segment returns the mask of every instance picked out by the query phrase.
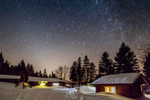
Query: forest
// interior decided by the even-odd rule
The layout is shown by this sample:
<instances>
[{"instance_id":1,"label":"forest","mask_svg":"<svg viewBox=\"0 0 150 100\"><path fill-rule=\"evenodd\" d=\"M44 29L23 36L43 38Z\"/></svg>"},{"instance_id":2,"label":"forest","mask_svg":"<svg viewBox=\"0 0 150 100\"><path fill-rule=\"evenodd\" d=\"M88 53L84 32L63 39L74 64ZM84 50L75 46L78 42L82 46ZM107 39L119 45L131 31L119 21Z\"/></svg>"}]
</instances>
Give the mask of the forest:
<instances>
[{"instance_id":1,"label":"forest","mask_svg":"<svg viewBox=\"0 0 150 100\"><path fill-rule=\"evenodd\" d=\"M107 75L113 74L128 73L135 72L139 72L144 73L142 74L148 78L149 76L150 78L150 46L149 44L142 48L141 50L142 52L141 53L140 60L137 59L136 56L129 46L127 45L123 42L120 47L113 61L110 57L109 59L109 54L108 52L104 52L101 56L101 58L99 61L98 68L92 61L91 63L87 55L86 54L82 62L82 60L80 56L77 60L78 61L74 61L70 67L64 66L59 66L56 70L51 72L52 73L48 75L46 71L46 69L44 69L43 74L41 70L39 71L35 71L33 65L28 63L27 65L26 65L24 60L22 60L17 64L19 65L15 66L11 65L9 61L4 59L2 52L0 54L0 74L15 75L20 75L25 72L29 73L28 74L28 76L42 77L49 78L56 78L65 79L69 78L70 81L81 83L90 83L102 76ZM143 66L143 68L141 70L139 64L140 62Z\"/></svg>"}]
</instances>

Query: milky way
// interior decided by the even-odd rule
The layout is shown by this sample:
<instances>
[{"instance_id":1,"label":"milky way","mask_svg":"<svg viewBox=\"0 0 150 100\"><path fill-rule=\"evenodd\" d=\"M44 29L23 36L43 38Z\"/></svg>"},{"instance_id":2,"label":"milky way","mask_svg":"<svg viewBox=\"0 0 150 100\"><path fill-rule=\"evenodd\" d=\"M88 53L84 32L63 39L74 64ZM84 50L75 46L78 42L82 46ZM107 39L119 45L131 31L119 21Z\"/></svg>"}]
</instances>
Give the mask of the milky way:
<instances>
[{"instance_id":1,"label":"milky way","mask_svg":"<svg viewBox=\"0 0 150 100\"><path fill-rule=\"evenodd\" d=\"M10 61L12 65L17 65L23 58L26 64L28 63L32 64L37 71L41 70L43 71L45 67L48 73L60 66L66 65L70 67L74 61L80 56L83 61L85 55L87 55L90 61L90 62L94 62L96 66L97 66L103 52L107 51L109 54L111 59L114 59L114 57L118 51L121 44L123 42L131 47L131 50L134 51L137 56L140 56L139 48L148 43L149 43L150 33L150 0L0 0L0 52L2 52L5 59L6 60Z\"/></svg>"}]
</instances>

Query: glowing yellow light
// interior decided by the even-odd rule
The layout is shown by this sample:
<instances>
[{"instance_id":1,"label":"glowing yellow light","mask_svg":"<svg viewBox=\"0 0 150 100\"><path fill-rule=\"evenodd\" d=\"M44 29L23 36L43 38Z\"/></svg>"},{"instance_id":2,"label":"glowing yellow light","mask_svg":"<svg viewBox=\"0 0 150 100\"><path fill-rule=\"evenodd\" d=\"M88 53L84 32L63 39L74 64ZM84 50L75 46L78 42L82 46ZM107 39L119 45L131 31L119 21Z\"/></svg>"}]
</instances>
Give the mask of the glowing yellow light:
<instances>
[{"instance_id":1,"label":"glowing yellow light","mask_svg":"<svg viewBox=\"0 0 150 100\"><path fill-rule=\"evenodd\" d=\"M105 86L105 92L116 93L116 88L114 87L109 87Z\"/></svg>"},{"instance_id":2,"label":"glowing yellow light","mask_svg":"<svg viewBox=\"0 0 150 100\"><path fill-rule=\"evenodd\" d=\"M45 86L45 83L41 83L40 86Z\"/></svg>"},{"instance_id":3,"label":"glowing yellow light","mask_svg":"<svg viewBox=\"0 0 150 100\"><path fill-rule=\"evenodd\" d=\"M45 86L47 82L48 81L42 81L41 83L40 81L40 86Z\"/></svg>"}]
</instances>

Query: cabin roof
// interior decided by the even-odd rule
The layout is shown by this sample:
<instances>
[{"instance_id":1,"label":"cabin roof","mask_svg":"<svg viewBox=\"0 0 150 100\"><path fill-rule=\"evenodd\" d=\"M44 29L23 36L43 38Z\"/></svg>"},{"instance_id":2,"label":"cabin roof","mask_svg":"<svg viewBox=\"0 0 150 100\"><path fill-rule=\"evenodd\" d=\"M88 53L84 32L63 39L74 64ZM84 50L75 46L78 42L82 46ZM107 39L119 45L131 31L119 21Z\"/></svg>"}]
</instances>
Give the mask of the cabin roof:
<instances>
[{"instance_id":1,"label":"cabin roof","mask_svg":"<svg viewBox=\"0 0 150 100\"><path fill-rule=\"evenodd\" d=\"M119 74L109 75L103 76L96 80L92 83L90 84L131 84L135 82L140 75L140 73L122 73L124 74Z\"/></svg>"},{"instance_id":2,"label":"cabin roof","mask_svg":"<svg viewBox=\"0 0 150 100\"><path fill-rule=\"evenodd\" d=\"M3 79L19 79L20 77L21 76L15 75L6 75L0 74L0 78Z\"/></svg>"},{"instance_id":3,"label":"cabin roof","mask_svg":"<svg viewBox=\"0 0 150 100\"><path fill-rule=\"evenodd\" d=\"M29 77L29 79L27 80L37 82L38 81L42 81L55 82L71 82L66 80L61 80L57 78L48 78L34 77ZM6 75L0 74L0 79L19 79L20 77L21 76L13 75Z\"/></svg>"}]
</instances>

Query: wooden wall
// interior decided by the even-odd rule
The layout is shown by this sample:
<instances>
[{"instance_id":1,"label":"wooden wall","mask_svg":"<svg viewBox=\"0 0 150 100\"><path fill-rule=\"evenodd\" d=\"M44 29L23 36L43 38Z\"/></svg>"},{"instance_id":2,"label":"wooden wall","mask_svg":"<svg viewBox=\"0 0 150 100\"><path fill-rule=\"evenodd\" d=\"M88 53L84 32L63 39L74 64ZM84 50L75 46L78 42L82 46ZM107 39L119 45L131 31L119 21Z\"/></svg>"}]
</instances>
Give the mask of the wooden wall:
<instances>
[{"instance_id":1,"label":"wooden wall","mask_svg":"<svg viewBox=\"0 0 150 100\"><path fill-rule=\"evenodd\" d=\"M96 87L96 92L104 92L105 90L105 86L107 86L112 87L110 86L115 87L116 87L116 94L121 95L127 97L134 98L138 98L142 96L141 88L140 87L140 83L139 85L136 81L134 84L104 84L106 85L102 84L95 85Z\"/></svg>"},{"instance_id":2,"label":"wooden wall","mask_svg":"<svg viewBox=\"0 0 150 100\"><path fill-rule=\"evenodd\" d=\"M129 92L129 85L117 84L104 84L106 85L102 84L98 84L97 86L96 84L96 92L104 92L105 90L105 86L114 87L116 87L116 94L122 95L123 96L130 97Z\"/></svg>"},{"instance_id":3,"label":"wooden wall","mask_svg":"<svg viewBox=\"0 0 150 100\"><path fill-rule=\"evenodd\" d=\"M6 82L15 83L15 85L18 81L18 79L0 79L0 82Z\"/></svg>"},{"instance_id":4,"label":"wooden wall","mask_svg":"<svg viewBox=\"0 0 150 100\"><path fill-rule=\"evenodd\" d=\"M65 86L65 82L48 82L48 84L47 82L45 86L53 86L53 83L59 83L59 86ZM35 86L40 85L39 82L34 82L30 81L30 85Z\"/></svg>"}]
</instances>

